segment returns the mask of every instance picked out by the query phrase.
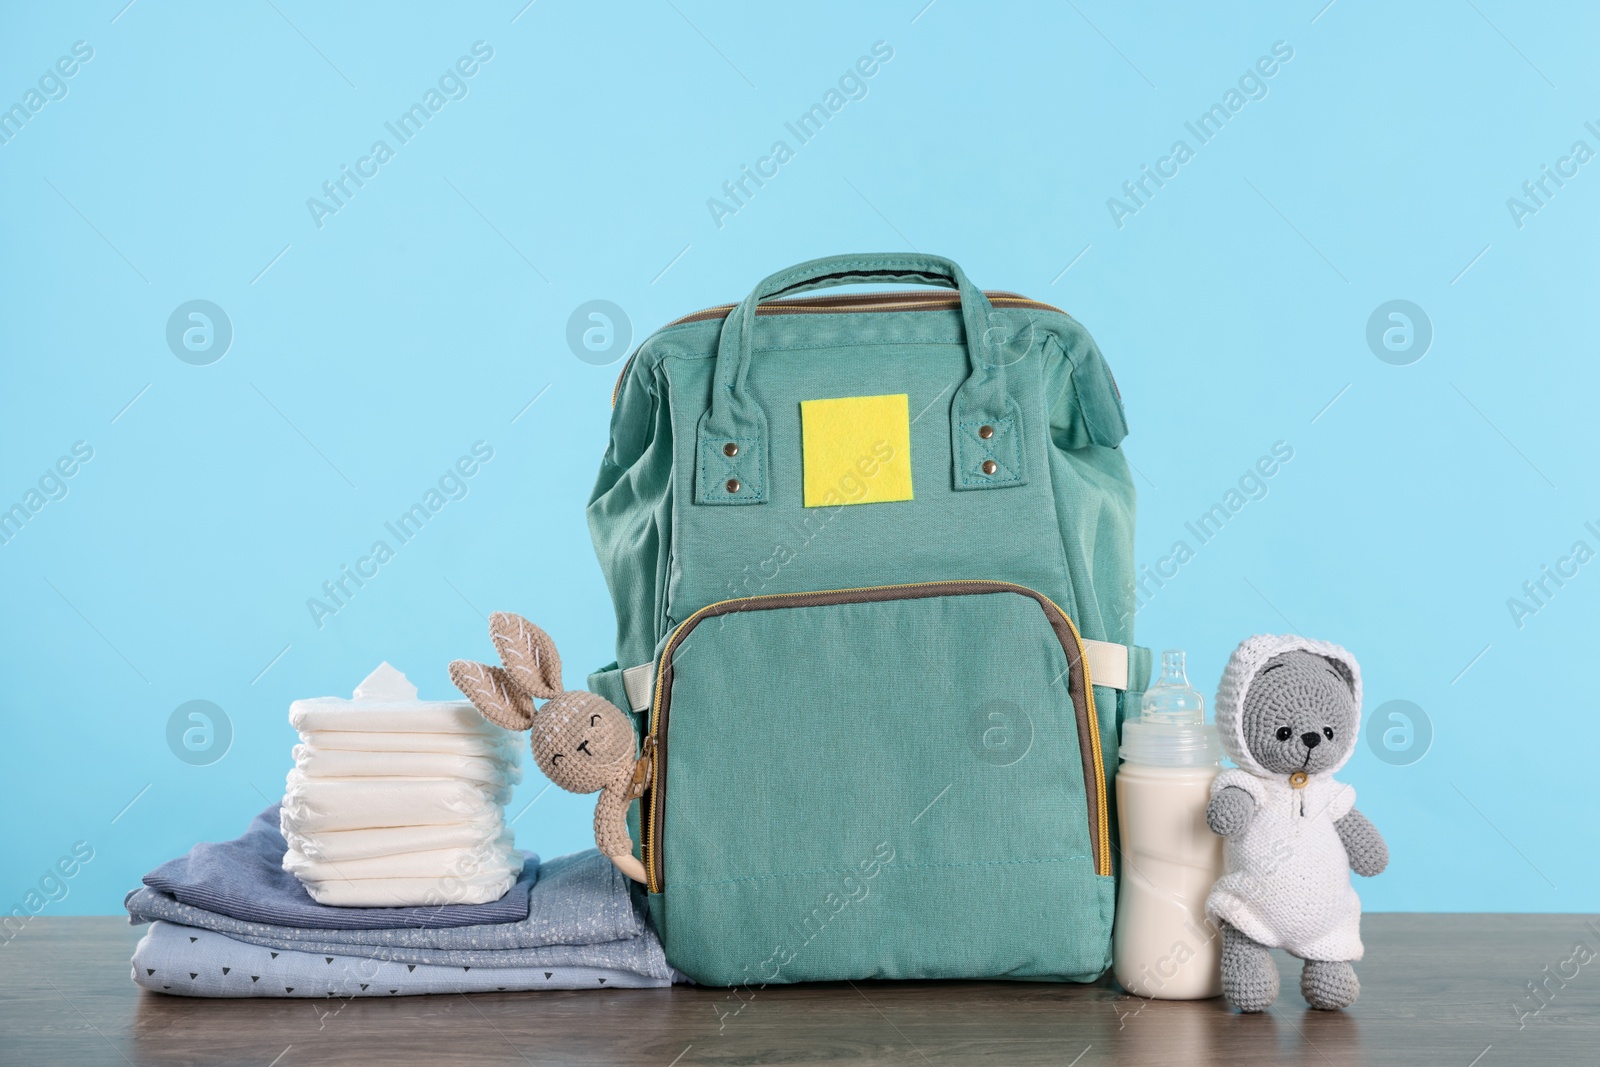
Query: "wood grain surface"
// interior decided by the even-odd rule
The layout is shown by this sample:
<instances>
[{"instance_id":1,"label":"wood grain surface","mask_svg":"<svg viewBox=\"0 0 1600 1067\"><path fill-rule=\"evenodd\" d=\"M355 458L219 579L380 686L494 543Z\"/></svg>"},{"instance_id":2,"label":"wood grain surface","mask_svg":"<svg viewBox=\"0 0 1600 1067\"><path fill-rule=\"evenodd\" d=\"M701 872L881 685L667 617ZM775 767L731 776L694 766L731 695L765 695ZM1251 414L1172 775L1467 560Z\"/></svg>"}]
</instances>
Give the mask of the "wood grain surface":
<instances>
[{"instance_id":1,"label":"wood grain surface","mask_svg":"<svg viewBox=\"0 0 1600 1067\"><path fill-rule=\"evenodd\" d=\"M1579 943L1600 951L1600 921L1587 916L1379 914L1365 917L1361 1000L1347 1013L1312 1012L1298 995L1298 967L1280 958L1284 992L1272 1013L1247 1017L1230 1012L1220 1000L1183 1003L1139 1000L1122 993L1108 977L1090 986L960 982L858 982L734 991L690 988L438 996L364 1000L202 1000L142 992L129 979L130 954L140 932L117 918L36 918L0 952L0 1064L252 1065L282 1067L309 1064L574 1064L685 1067L707 1064L1055 1065L1062 1067L1109 1065L1423 1064L1483 1067L1600 1064L1600 956L1583 965L1571 961ZM1528 983L1544 984L1537 1000Z\"/></svg>"}]
</instances>

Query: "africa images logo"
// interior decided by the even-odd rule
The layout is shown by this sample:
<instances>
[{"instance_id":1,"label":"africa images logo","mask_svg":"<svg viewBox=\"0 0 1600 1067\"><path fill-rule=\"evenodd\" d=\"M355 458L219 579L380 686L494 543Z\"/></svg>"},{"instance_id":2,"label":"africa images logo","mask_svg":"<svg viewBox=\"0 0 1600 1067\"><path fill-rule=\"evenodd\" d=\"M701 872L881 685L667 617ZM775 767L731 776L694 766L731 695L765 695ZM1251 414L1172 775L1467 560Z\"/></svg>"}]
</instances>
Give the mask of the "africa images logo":
<instances>
[{"instance_id":1,"label":"africa images logo","mask_svg":"<svg viewBox=\"0 0 1600 1067\"><path fill-rule=\"evenodd\" d=\"M392 146L383 138L373 141L367 154L356 159L354 165L341 164L339 176L322 183L322 197L307 198L306 205L312 221L319 231L324 228L326 218L335 215L349 204L359 190L380 173L380 168L395 158L397 147L405 145L418 135L433 116L444 110L447 103L465 99L469 92L468 82L495 56L494 49L481 39L471 46L471 55L463 55L440 75L435 85L428 87L421 97L392 121L383 124L396 143Z\"/></svg>"}]
</instances>

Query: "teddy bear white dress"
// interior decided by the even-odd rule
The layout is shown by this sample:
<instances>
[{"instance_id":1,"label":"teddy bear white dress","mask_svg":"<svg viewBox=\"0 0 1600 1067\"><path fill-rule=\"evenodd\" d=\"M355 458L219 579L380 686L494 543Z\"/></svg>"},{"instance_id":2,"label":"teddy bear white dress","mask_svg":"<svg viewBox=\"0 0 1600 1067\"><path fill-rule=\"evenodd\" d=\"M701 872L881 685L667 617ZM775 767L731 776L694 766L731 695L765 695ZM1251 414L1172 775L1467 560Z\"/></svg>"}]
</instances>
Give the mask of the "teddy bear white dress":
<instances>
[{"instance_id":1,"label":"teddy bear white dress","mask_svg":"<svg viewBox=\"0 0 1600 1067\"><path fill-rule=\"evenodd\" d=\"M1218 689L1215 715L1221 742L1237 768L1224 771L1214 780L1209 821L1225 838L1225 874L1214 886L1206 905L1207 916L1224 927L1224 989L1242 1010L1261 1010L1276 997L1276 971L1258 973L1267 948L1280 948L1309 962L1302 984L1313 1007L1341 1007L1356 997L1351 961L1361 960L1360 902L1350 878L1352 868L1365 875L1382 869L1388 855L1379 835L1355 808L1355 789L1331 778L1349 759L1359 736L1361 689L1360 668L1352 655L1338 645L1292 636L1263 635L1247 639L1233 654ZM1257 974L1229 974L1230 966Z\"/></svg>"}]
</instances>

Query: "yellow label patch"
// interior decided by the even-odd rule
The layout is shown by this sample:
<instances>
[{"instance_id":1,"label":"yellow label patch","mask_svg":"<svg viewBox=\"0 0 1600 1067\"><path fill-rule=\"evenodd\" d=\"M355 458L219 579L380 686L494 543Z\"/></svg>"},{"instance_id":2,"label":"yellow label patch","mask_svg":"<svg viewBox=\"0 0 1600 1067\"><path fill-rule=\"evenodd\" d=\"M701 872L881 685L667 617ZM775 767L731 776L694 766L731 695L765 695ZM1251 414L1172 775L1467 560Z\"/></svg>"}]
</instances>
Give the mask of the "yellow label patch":
<instances>
[{"instance_id":1,"label":"yellow label patch","mask_svg":"<svg viewBox=\"0 0 1600 1067\"><path fill-rule=\"evenodd\" d=\"M801 402L804 488L804 507L817 507L913 500L907 393L886 395L810 400Z\"/></svg>"}]
</instances>

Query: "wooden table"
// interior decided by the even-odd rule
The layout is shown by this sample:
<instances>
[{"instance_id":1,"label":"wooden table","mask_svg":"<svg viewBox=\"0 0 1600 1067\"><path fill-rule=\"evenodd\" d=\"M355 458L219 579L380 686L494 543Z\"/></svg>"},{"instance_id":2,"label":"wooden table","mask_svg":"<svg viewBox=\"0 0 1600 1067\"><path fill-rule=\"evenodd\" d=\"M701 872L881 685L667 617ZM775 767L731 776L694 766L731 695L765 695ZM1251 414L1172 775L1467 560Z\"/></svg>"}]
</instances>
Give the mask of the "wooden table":
<instances>
[{"instance_id":1,"label":"wooden table","mask_svg":"<svg viewBox=\"0 0 1600 1067\"><path fill-rule=\"evenodd\" d=\"M752 995L697 988L439 996L370 1000L203 1000L144 993L129 980L129 957L139 933L117 918L37 918L0 952L0 1064L186 1064L291 1067L302 1064L641 1064L650 1067L767 1063L958 1065L1099 1065L1438 1064L1460 1067L1600 1064L1600 954L1585 966L1572 957L1578 943L1600 952L1600 921L1584 916L1379 914L1364 919L1363 997L1349 1012L1312 1012L1298 995L1298 970L1282 959L1283 994L1272 1013L1247 1017L1232 1013L1220 1002L1143 1002L1122 993L1108 977L1091 986L961 982L849 983L771 988ZM1527 985L1543 981L1546 999L1535 1000Z\"/></svg>"}]
</instances>

